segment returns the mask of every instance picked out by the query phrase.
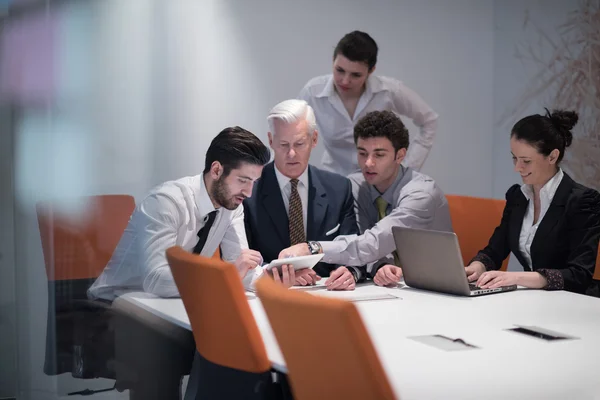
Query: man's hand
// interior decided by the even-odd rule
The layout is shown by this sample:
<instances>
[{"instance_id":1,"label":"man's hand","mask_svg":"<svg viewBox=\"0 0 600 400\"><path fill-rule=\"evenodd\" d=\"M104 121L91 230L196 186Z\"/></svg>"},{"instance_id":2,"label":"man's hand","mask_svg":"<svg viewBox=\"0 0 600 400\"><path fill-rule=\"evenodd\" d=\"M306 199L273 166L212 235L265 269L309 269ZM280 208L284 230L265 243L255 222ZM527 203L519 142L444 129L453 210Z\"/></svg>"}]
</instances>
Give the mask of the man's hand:
<instances>
[{"instance_id":1,"label":"man's hand","mask_svg":"<svg viewBox=\"0 0 600 400\"><path fill-rule=\"evenodd\" d=\"M304 286L315 285L321 278L316 272L311 269L307 268L295 272L295 285L300 286Z\"/></svg>"},{"instance_id":2,"label":"man's hand","mask_svg":"<svg viewBox=\"0 0 600 400\"><path fill-rule=\"evenodd\" d=\"M278 258L280 259L284 258L300 256L311 255L309 248L307 243L300 243L282 250L279 254Z\"/></svg>"},{"instance_id":3,"label":"man's hand","mask_svg":"<svg viewBox=\"0 0 600 400\"><path fill-rule=\"evenodd\" d=\"M234 264L238 270L238 271L243 279L249 271L252 270L261 264L263 260L261 254L257 251L249 249L243 249Z\"/></svg>"},{"instance_id":4,"label":"man's hand","mask_svg":"<svg viewBox=\"0 0 600 400\"><path fill-rule=\"evenodd\" d=\"M294 285L303 286L315 285L317 281L321 279L312 269L303 269L299 271L295 271L292 265L287 264L281 267L281 275L277 268L273 268L269 273L275 281L281 283L286 287L290 287Z\"/></svg>"},{"instance_id":5,"label":"man's hand","mask_svg":"<svg viewBox=\"0 0 600 400\"><path fill-rule=\"evenodd\" d=\"M483 273L486 272L486 268L485 268L484 264L478 261L473 261L470 265L465 267L465 271L469 282L472 282L478 280Z\"/></svg>"},{"instance_id":6,"label":"man's hand","mask_svg":"<svg viewBox=\"0 0 600 400\"><path fill-rule=\"evenodd\" d=\"M292 265L286 264L281 266L281 278L277 268L273 268L271 271L274 281L283 285L284 287L289 288L295 284L295 271Z\"/></svg>"},{"instance_id":7,"label":"man's hand","mask_svg":"<svg viewBox=\"0 0 600 400\"><path fill-rule=\"evenodd\" d=\"M391 264L387 264L379 268L373 280L376 285L380 286L395 285L400 282L402 276L402 272L401 268Z\"/></svg>"},{"instance_id":8,"label":"man's hand","mask_svg":"<svg viewBox=\"0 0 600 400\"><path fill-rule=\"evenodd\" d=\"M356 282L355 281L354 276L345 266L340 266L331 273L325 284L328 290L354 290Z\"/></svg>"}]
</instances>

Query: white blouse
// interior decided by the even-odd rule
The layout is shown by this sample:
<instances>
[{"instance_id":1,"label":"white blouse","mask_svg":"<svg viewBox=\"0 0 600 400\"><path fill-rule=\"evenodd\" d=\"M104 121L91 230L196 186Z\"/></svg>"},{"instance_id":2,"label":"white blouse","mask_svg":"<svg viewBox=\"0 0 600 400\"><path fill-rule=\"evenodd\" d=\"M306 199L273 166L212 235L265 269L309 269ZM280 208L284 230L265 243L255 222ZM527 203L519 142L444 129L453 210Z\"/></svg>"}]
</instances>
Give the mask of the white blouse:
<instances>
[{"instance_id":1,"label":"white blouse","mask_svg":"<svg viewBox=\"0 0 600 400\"><path fill-rule=\"evenodd\" d=\"M299 98L305 100L314 109L320 136L324 147L324 151L321 163L323 169L346 176L358 170L357 153L354 141L354 124L369 112L379 110L391 110L399 116L407 116L419 129L419 133L415 136L411 135L411 141L403 165L419 171L425 161L433 144L436 135L438 115L432 109L418 94L396 79L382 76L370 75L366 83L366 88L359 100L354 115L350 117L335 89L332 74L312 78L301 91Z\"/></svg>"},{"instance_id":2,"label":"white blouse","mask_svg":"<svg viewBox=\"0 0 600 400\"><path fill-rule=\"evenodd\" d=\"M531 247L535 235L540 223L543 219L564 176L563 170L559 168L558 172L543 186L540 192L540 205L541 209L537 223L533 224L534 218L534 212L533 189L531 185L523 184L521 190L526 198L529 202L524 218L519 239L519 249L525 258L527 262L529 269L532 270Z\"/></svg>"}]
</instances>

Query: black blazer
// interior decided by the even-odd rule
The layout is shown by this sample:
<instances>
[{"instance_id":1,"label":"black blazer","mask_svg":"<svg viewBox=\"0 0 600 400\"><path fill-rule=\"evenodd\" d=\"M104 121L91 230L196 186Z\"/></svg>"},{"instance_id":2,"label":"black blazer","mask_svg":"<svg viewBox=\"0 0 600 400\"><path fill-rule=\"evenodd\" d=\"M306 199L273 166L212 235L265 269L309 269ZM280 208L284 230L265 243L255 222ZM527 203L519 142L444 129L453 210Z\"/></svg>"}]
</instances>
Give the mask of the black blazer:
<instances>
[{"instance_id":1,"label":"black blazer","mask_svg":"<svg viewBox=\"0 0 600 400\"><path fill-rule=\"evenodd\" d=\"M564 288L569 291L600 297L600 282L593 280L600 236L600 193L575 182L565 173L563 178L545 215L539 225L531 245L532 269L546 277L549 283L548 289ZM478 253L474 260L481 261L489 269L498 269L511 251L517 258L526 271L531 271L523 255L519 249L519 238L524 217L529 203L518 185L514 185L506 193L506 203L500 225L495 229L487 247Z\"/></svg>"},{"instance_id":2,"label":"black blazer","mask_svg":"<svg viewBox=\"0 0 600 400\"><path fill-rule=\"evenodd\" d=\"M322 241L333 240L337 235L359 234L355 213L350 181L341 175L321 170L309 164L308 169L308 181L307 240ZM275 173L274 164L271 162L264 167L261 177L254 185L252 196L244 201L245 224L249 247L260 252L266 262L277 259L280 251L290 246L289 227L289 222L278 182ZM321 276L326 276L338 266L324 263L320 263L313 269Z\"/></svg>"}]
</instances>

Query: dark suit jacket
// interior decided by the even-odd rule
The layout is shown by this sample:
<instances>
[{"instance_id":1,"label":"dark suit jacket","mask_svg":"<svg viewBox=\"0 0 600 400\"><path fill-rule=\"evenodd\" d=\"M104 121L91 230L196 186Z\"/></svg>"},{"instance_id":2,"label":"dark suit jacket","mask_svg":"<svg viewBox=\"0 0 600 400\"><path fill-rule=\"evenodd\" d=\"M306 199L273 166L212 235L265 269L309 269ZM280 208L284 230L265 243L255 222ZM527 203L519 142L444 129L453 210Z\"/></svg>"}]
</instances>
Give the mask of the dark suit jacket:
<instances>
[{"instance_id":1,"label":"dark suit jacket","mask_svg":"<svg viewBox=\"0 0 600 400\"><path fill-rule=\"evenodd\" d=\"M593 280L600 236L600 195L597 191L578 184L565 173L551 203L536 232L531 247L532 269L546 277L549 283L548 289L561 289L600 297L600 282ZM498 269L511 251L527 272L531 270L519 248L519 238L524 217L529 203L518 185L514 185L506 193L506 203L501 222L493 234L487 247L478 253L474 260L480 261L489 269Z\"/></svg>"},{"instance_id":2,"label":"dark suit jacket","mask_svg":"<svg viewBox=\"0 0 600 400\"><path fill-rule=\"evenodd\" d=\"M324 171L309 165L308 170L308 202L306 236L309 241L323 241L332 240L338 235L359 234L355 213L350 181L346 178L334 173ZM290 246L289 227L289 222L279 185L275 173L274 164L271 162L264 167L261 177L254 185L252 196L244 201L245 224L249 247L260 252L266 262L277 259L280 251ZM337 266L320 262L314 269L321 276L327 276ZM325 234L333 230L339 225L338 229L329 235Z\"/></svg>"}]
</instances>

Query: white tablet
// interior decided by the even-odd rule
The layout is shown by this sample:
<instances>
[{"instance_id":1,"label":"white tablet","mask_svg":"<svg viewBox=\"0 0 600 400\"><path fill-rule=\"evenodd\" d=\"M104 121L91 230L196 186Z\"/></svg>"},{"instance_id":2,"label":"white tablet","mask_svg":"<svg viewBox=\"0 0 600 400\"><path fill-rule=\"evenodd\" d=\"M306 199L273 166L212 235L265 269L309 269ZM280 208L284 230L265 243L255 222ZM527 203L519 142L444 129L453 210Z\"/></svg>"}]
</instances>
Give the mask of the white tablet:
<instances>
[{"instance_id":1,"label":"white tablet","mask_svg":"<svg viewBox=\"0 0 600 400\"><path fill-rule=\"evenodd\" d=\"M313 255L301 256L278 259L274 260L263 268L270 270L273 268L278 268L278 270L281 270L280 266L284 265L289 264L293 266L294 270L298 271L303 269L312 268L323 258L324 254L317 254Z\"/></svg>"}]
</instances>

